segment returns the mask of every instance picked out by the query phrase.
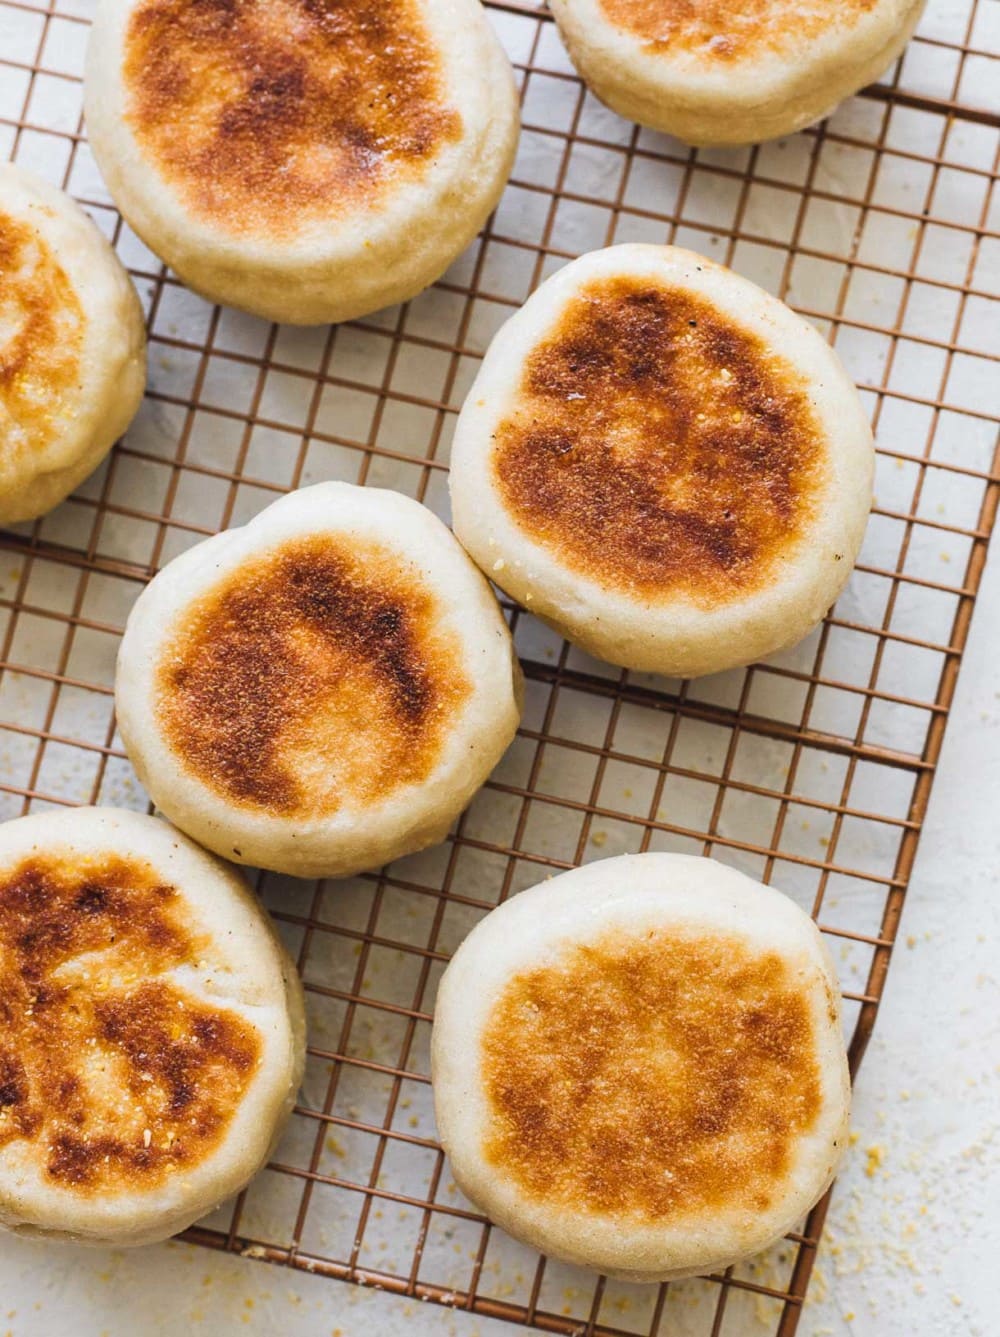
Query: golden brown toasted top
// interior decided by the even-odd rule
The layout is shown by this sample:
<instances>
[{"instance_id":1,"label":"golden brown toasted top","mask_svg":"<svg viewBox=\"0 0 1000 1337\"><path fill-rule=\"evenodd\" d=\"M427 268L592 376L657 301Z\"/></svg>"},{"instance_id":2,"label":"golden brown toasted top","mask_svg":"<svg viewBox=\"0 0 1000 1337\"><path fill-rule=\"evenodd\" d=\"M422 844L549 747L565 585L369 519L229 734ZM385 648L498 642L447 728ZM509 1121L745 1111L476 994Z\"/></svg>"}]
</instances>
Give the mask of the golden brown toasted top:
<instances>
[{"instance_id":1,"label":"golden brown toasted top","mask_svg":"<svg viewBox=\"0 0 1000 1337\"><path fill-rule=\"evenodd\" d=\"M146 153L195 214L233 233L288 235L307 221L376 202L388 183L420 176L445 144L459 138L461 115L449 103L441 76L440 57L425 26L418 0L202 0L139 0L127 28L124 69L130 125Z\"/></svg>"},{"instance_id":2,"label":"golden brown toasted top","mask_svg":"<svg viewBox=\"0 0 1000 1337\"><path fill-rule=\"evenodd\" d=\"M161 725L178 757L206 784L234 803L285 817L320 817L346 806L369 807L431 774L457 710L471 691L456 635L442 625L440 601L389 550L357 540L325 535L291 543L247 563L189 610L163 655L158 672L158 707Z\"/></svg>"},{"instance_id":3,"label":"golden brown toasted top","mask_svg":"<svg viewBox=\"0 0 1000 1337\"><path fill-rule=\"evenodd\" d=\"M0 211L0 458L17 451L42 449L54 436L77 390L81 349L86 320L75 288L45 239L29 223Z\"/></svg>"},{"instance_id":4,"label":"golden brown toasted top","mask_svg":"<svg viewBox=\"0 0 1000 1337\"><path fill-rule=\"evenodd\" d=\"M510 513L521 528L570 567L608 587L652 598L683 597L704 608L745 596L766 583L774 565L801 537L826 474L825 441L801 377L758 338L691 291L623 278L596 280L570 301L553 332L529 355L514 410L497 428L492 459L494 477Z\"/></svg>"},{"instance_id":5,"label":"golden brown toasted top","mask_svg":"<svg viewBox=\"0 0 1000 1337\"><path fill-rule=\"evenodd\" d=\"M659 1223L713 1209L766 1210L792 1162L796 1140L814 1124L822 1099L811 1010L789 967L775 954L753 954L737 936L685 937L662 932L636 938L617 931L591 944L572 946L551 963L513 977L491 1013L483 1038L482 1070L492 1118L484 1152L530 1196L568 1208Z\"/></svg>"},{"instance_id":6,"label":"golden brown toasted top","mask_svg":"<svg viewBox=\"0 0 1000 1337\"><path fill-rule=\"evenodd\" d=\"M826 29L851 25L860 14L873 8L877 0L754 0L598 0L608 19L619 27L642 38L653 52L686 51L721 60L751 57L763 51L781 49L815 40Z\"/></svg>"},{"instance_id":7,"label":"golden brown toasted top","mask_svg":"<svg viewBox=\"0 0 1000 1337\"><path fill-rule=\"evenodd\" d=\"M136 1191L157 1186L171 1173L192 1168L205 1158L221 1139L258 1064L260 1045L258 1032L231 1010L196 999L163 973L197 961L203 946L186 925L183 902L176 889L159 881L149 866L112 856L63 861L38 856L0 872L0 1148L17 1141L31 1141L39 1164L53 1185L82 1192Z\"/></svg>"}]
</instances>

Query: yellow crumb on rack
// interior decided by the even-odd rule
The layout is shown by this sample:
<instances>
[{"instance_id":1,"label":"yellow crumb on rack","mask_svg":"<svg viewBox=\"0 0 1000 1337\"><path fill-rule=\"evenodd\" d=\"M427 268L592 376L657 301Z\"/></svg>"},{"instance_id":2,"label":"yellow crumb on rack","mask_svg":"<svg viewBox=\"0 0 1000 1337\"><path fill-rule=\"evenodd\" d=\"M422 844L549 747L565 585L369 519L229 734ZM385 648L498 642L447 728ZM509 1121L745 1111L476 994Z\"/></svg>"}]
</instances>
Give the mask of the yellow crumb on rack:
<instances>
[{"instance_id":1,"label":"yellow crumb on rack","mask_svg":"<svg viewBox=\"0 0 1000 1337\"><path fill-rule=\"evenodd\" d=\"M866 1150L867 1161L865 1167L865 1173L867 1177L873 1178L882 1165L884 1160L884 1148L878 1144L871 1144Z\"/></svg>"}]
</instances>

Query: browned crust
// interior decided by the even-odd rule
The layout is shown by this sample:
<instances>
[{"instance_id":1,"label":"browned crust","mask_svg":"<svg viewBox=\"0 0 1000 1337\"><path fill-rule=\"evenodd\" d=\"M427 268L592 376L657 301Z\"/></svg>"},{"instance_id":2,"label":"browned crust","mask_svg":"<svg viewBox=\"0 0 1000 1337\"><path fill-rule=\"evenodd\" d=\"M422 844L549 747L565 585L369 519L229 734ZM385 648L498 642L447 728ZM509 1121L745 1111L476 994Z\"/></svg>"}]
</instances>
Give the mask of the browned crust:
<instances>
[{"instance_id":1,"label":"browned crust","mask_svg":"<svg viewBox=\"0 0 1000 1337\"><path fill-rule=\"evenodd\" d=\"M246 564L188 611L162 656L157 675L158 716L171 748L191 771L230 803L288 818L330 815L345 806L372 807L403 787L427 779L439 757L456 711L471 693L457 636L443 627L440 602L392 551L359 540L324 536L290 543Z\"/></svg>"},{"instance_id":2,"label":"browned crust","mask_svg":"<svg viewBox=\"0 0 1000 1337\"><path fill-rule=\"evenodd\" d=\"M570 567L608 587L654 599L681 596L707 609L750 594L768 583L776 567L801 539L827 480L826 441L801 376L750 332L690 290L622 277L595 280L570 301L552 333L530 353L519 388L516 407L497 427L491 469L506 507L521 529Z\"/></svg>"},{"instance_id":3,"label":"browned crust","mask_svg":"<svg viewBox=\"0 0 1000 1337\"><path fill-rule=\"evenodd\" d=\"M76 289L49 245L31 225L0 211L0 329L13 329L13 334L0 344L0 420L10 417L14 425L13 433L0 426L0 450L15 448L42 449L63 428L65 416L79 386L80 357L86 321Z\"/></svg>"},{"instance_id":4,"label":"browned crust","mask_svg":"<svg viewBox=\"0 0 1000 1337\"><path fill-rule=\"evenodd\" d=\"M0 1146L27 1140L51 1185L81 1193L145 1190L158 1186L172 1173L191 1170L215 1149L230 1123L260 1061L260 1037L256 1030L230 1009L205 1003L158 974L197 961L205 947L186 925L182 898L174 887L162 883L148 865L112 856L55 861L37 855L0 874Z\"/></svg>"},{"instance_id":5,"label":"browned crust","mask_svg":"<svg viewBox=\"0 0 1000 1337\"><path fill-rule=\"evenodd\" d=\"M872 9L879 0L781 0L598 0L606 16L614 25L643 39L652 52L687 51L715 61L752 58L764 52L782 50L816 40L827 28L851 26L861 14Z\"/></svg>"},{"instance_id":6,"label":"browned crust","mask_svg":"<svg viewBox=\"0 0 1000 1337\"><path fill-rule=\"evenodd\" d=\"M510 981L489 1016L482 1041L482 1073L491 1116L484 1150L488 1161L532 1198L556 1207L661 1225L706 1211L762 1212L771 1207L792 1164L797 1140L813 1126L821 1109L822 1093L811 1007L792 971L776 953L754 953L736 936L687 937L654 931L640 937L614 932L593 943L570 947L551 963L521 973Z\"/></svg>"},{"instance_id":7,"label":"browned crust","mask_svg":"<svg viewBox=\"0 0 1000 1337\"><path fill-rule=\"evenodd\" d=\"M288 235L310 219L335 217L352 208L376 204L390 183L422 176L442 148L461 134L461 116L448 102L437 54L416 0L242 0L142 0L133 13L126 32L124 70L129 121L146 154L192 212L234 234Z\"/></svg>"}]
</instances>

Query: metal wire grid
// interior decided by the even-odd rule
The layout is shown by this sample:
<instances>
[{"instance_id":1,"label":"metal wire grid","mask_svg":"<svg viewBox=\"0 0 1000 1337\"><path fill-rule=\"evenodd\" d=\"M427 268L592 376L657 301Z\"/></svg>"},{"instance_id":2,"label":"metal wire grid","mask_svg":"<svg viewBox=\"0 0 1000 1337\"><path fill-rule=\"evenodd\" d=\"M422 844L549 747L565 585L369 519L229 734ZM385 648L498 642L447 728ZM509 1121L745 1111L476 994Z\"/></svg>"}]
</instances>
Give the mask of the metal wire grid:
<instances>
[{"instance_id":1,"label":"metal wire grid","mask_svg":"<svg viewBox=\"0 0 1000 1337\"><path fill-rule=\"evenodd\" d=\"M525 131L515 178L484 235L429 294L364 321L314 332L271 326L194 299L140 245L111 207L84 143L79 80L90 6L85 0L0 0L0 154L37 169L84 201L131 268L148 308L152 378L142 414L103 469L50 517L0 536L0 816L88 801L146 807L113 727L111 688L117 639L140 584L191 542L250 516L287 489L329 477L398 487L447 515L445 477L453 419L492 331L545 275L573 254L617 240L679 241L718 257L785 297L832 338L865 392L879 439L878 502L860 565L836 611L805 644L759 667L678 684L611 670L585 658L513 608L508 610L529 681L526 718L511 752L443 846L342 885L259 876L257 884L303 968L310 1013L311 1053L300 1105L273 1162L241 1197L188 1234L195 1241L564 1334L795 1332L827 1203L770 1255L716 1277L656 1288L610 1283L539 1258L490 1228L458 1194L433 1134L427 1044L435 985L448 956L475 921L498 901L554 871L625 850L672 849L712 854L784 888L818 918L839 961L855 1069L872 1032L1000 493L995 419L1000 295L997 85L999 0L934 5L893 79L851 102L826 125L781 144L734 152L696 151L619 121L583 92L545 15L527 4L489 6L522 80Z\"/></svg>"}]
</instances>

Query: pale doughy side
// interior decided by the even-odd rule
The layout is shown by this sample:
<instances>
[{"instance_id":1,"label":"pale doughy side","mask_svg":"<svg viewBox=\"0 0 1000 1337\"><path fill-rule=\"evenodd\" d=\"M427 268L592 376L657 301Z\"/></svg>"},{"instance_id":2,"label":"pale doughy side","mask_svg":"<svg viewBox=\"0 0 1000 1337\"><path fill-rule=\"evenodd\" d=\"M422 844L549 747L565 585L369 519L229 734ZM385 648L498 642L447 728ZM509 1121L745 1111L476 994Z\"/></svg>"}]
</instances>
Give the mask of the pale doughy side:
<instances>
[{"instance_id":1,"label":"pale doughy side","mask_svg":"<svg viewBox=\"0 0 1000 1337\"><path fill-rule=\"evenodd\" d=\"M440 841L498 761L514 735L520 715L521 678L508 629L490 588L444 525L428 510L401 494L328 482L290 494L248 524L197 545L164 569L139 598L128 621L118 660L116 702L121 735L139 776L164 814L202 843L233 860L302 876L347 876Z\"/></svg>"},{"instance_id":2,"label":"pale doughy side","mask_svg":"<svg viewBox=\"0 0 1000 1337\"><path fill-rule=\"evenodd\" d=\"M0 165L0 525L33 519L57 506L94 469L133 419L145 389L146 363L144 319L138 296L123 266L92 220L64 193L12 163Z\"/></svg>"},{"instance_id":3,"label":"pale doughy side","mask_svg":"<svg viewBox=\"0 0 1000 1337\"><path fill-rule=\"evenodd\" d=\"M632 1281L659 1281L721 1270L766 1247L798 1224L831 1181L847 1138L850 1093L835 971L815 925L789 899L710 859L648 853L597 862L522 892L487 916L458 949L439 986L432 1040L432 1075L438 1130L456 1181L472 1202L515 1238L558 1258ZM684 971L688 955L692 964L715 961L710 971ZM532 1039L526 1043L511 1019L517 1014ZM671 1113L647 1123L660 1105Z\"/></svg>"},{"instance_id":4,"label":"pale doughy side","mask_svg":"<svg viewBox=\"0 0 1000 1337\"><path fill-rule=\"evenodd\" d=\"M160 820L123 810L83 808L17 819L0 826L0 995L17 1004L13 1049L0 1048L0 1224L20 1234L106 1245L139 1245L174 1235L244 1186L265 1162L292 1109L304 1067L305 1027L302 990L294 965L243 879Z\"/></svg>"},{"instance_id":5,"label":"pale doughy side","mask_svg":"<svg viewBox=\"0 0 1000 1337\"><path fill-rule=\"evenodd\" d=\"M836 355L811 326L755 285L691 251L630 243L585 255L551 277L495 336L455 428L450 479L455 533L482 569L512 597L592 655L623 667L689 678L754 661L803 639L836 600L857 558L870 510L874 456L871 432L859 398ZM695 579L682 561L688 540Z\"/></svg>"},{"instance_id":6,"label":"pale doughy side","mask_svg":"<svg viewBox=\"0 0 1000 1337\"><path fill-rule=\"evenodd\" d=\"M826 117L846 98L880 77L904 49L919 22L926 0L875 0L852 7L828 6L829 22L817 4L806 6L812 24L803 22L800 8L786 0L766 0L750 8L733 5L729 24L720 18L718 32L689 45L677 40L656 43L614 21L603 0L552 0L552 10L578 71L599 98L621 115L695 145L741 145L784 136ZM754 41L753 14L763 8L770 22L766 40Z\"/></svg>"},{"instance_id":7,"label":"pale doughy side","mask_svg":"<svg viewBox=\"0 0 1000 1337\"><path fill-rule=\"evenodd\" d=\"M183 180L172 179L136 127L133 91L126 79L130 25L136 12L156 8L152 0L103 0L92 29L84 100L91 144L111 195L138 235L194 289L208 298L274 320L306 324L340 322L413 297L438 278L478 232L498 200L511 170L519 132L518 104L510 63L476 0L411 0L412 15L421 23L422 45L409 66L380 72L370 95L404 105L399 122L376 134L354 125L352 105L332 104L322 128L310 124L311 78L323 80L339 60L349 76L355 55L324 35L336 21L357 41L373 18L363 0L354 0L334 13L287 0L255 55L217 43L208 56L200 48L176 53L199 77L246 84L239 109L220 110L209 98L205 115L225 138L217 152L232 159L240 133L236 117L256 116L261 124L243 137L251 146L287 129L294 142L275 149L273 164L265 170L251 158L243 176L233 167L231 181L248 203L222 195L213 212L198 211ZM406 92L433 62L434 107L448 123L411 169L379 174L382 162L434 131L407 119ZM332 180L314 203L282 189L283 173L313 173L334 148L360 164L347 190ZM315 55L297 29L311 22L327 46ZM365 56L394 50L397 35L390 31L362 51ZM267 192L274 195L274 208L254 223L254 200ZM166 124L176 112L167 92L154 119ZM198 169L211 185L213 153L206 151L207 162ZM380 9L375 19L392 27L395 11ZM145 76L135 75L134 84L142 90Z\"/></svg>"}]
</instances>

